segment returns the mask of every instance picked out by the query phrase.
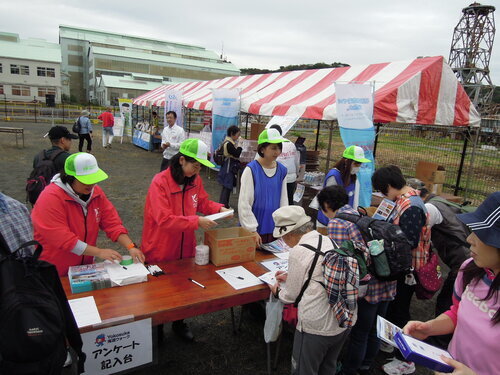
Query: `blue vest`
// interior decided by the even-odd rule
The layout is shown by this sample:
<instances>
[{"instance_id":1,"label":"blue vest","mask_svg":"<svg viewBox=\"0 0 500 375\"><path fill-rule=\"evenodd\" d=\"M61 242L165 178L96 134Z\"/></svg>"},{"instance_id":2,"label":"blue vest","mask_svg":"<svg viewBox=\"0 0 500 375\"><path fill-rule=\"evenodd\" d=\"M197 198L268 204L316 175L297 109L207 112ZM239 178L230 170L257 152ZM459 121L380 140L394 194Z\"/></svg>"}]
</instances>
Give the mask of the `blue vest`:
<instances>
[{"instance_id":1,"label":"blue vest","mask_svg":"<svg viewBox=\"0 0 500 375\"><path fill-rule=\"evenodd\" d=\"M349 198L348 203L353 208L354 204L355 182L351 182L347 187L344 185L340 171L334 168L332 168L325 177L323 188L325 188L327 180L331 177L335 178L337 185L344 186ZM325 216L320 207L318 210L317 220L322 224L328 226L329 218Z\"/></svg>"},{"instance_id":2,"label":"blue vest","mask_svg":"<svg viewBox=\"0 0 500 375\"><path fill-rule=\"evenodd\" d=\"M251 169L254 183L254 202L252 206L252 211L258 223L257 231L260 235L272 233L275 227L274 222L271 214L280 207L282 186L286 175L287 175L287 170L285 166L278 162L277 163L277 168L274 176L268 177L265 173L260 163L255 160L246 165Z\"/></svg>"}]
</instances>

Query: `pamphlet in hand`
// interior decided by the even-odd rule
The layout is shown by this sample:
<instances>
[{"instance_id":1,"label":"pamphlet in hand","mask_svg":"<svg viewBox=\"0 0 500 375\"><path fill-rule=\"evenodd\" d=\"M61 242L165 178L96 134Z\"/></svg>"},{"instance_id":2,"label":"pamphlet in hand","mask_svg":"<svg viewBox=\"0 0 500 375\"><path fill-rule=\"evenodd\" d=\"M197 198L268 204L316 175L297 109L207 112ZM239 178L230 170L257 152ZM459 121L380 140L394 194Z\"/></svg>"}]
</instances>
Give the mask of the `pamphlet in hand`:
<instances>
[{"instance_id":1,"label":"pamphlet in hand","mask_svg":"<svg viewBox=\"0 0 500 375\"><path fill-rule=\"evenodd\" d=\"M291 248L284 242L282 238L280 238L276 240L269 243L263 244L259 247L263 250L265 250L273 253L288 252Z\"/></svg>"},{"instance_id":2,"label":"pamphlet in hand","mask_svg":"<svg viewBox=\"0 0 500 375\"><path fill-rule=\"evenodd\" d=\"M276 272L274 271L270 271L258 277L259 279L272 286L272 285L276 284L277 281L275 277Z\"/></svg>"},{"instance_id":3,"label":"pamphlet in hand","mask_svg":"<svg viewBox=\"0 0 500 375\"><path fill-rule=\"evenodd\" d=\"M396 207L396 203L386 198L384 198L377 208L375 213L372 217L375 219L379 220L388 221L391 217L395 207Z\"/></svg>"},{"instance_id":4,"label":"pamphlet in hand","mask_svg":"<svg viewBox=\"0 0 500 375\"><path fill-rule=\"evenodd\" d=\"M377 316L377 337L386 343L395 347L395 348L399 348L394 339L397 332L402 332L401 328L388 321L380 316Z\"/></svg>"},{"instance_id":5,"label":"pamphlet in hand","mask_svg":"<svg viewBox=\"0 0 500 375\"><path fill-rule=\"evenodd\" d=\"M217 220L225 218L234 214L234 210L230 209L232 210L225 211L210 215L205 216L205 218L209 219L214 221Z\"/></svg>"},{"instance_id":6,"label":"pamphlet in hand","mask_svg":"<svg viewBox=\"0 0 500 375\"><path fill-rule=\"evenodd\" d=\"M441 355L450 358L452 358L450 354L446 351L404 334L401 332L397 332L394 339L398 347L405 358L406 359L431 369L442 372L449 373L453 372L454 368L447 364L441 359Z\"/></svg>"}]
</instances>

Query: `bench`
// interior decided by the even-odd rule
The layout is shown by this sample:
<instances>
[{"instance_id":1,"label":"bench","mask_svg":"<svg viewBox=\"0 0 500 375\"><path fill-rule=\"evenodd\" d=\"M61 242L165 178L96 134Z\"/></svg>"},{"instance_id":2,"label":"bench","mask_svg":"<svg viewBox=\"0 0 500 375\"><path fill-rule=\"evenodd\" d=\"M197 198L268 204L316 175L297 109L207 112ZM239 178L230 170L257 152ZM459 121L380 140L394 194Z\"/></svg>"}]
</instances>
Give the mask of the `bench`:
<instances>
[{"instance_id":1,"label":"bench","mask_svg":"<svg viewBox=\"0 0 500 375\"><path fill-rule=\"evenodd\" d=\"M25 147L24 142L24 130L23 128L5 127L0 127L0 133L12 133L16 135L16 147L18 147L18 135L21 135L22 139L23 148Z\"/></svg>"}]
</instances>

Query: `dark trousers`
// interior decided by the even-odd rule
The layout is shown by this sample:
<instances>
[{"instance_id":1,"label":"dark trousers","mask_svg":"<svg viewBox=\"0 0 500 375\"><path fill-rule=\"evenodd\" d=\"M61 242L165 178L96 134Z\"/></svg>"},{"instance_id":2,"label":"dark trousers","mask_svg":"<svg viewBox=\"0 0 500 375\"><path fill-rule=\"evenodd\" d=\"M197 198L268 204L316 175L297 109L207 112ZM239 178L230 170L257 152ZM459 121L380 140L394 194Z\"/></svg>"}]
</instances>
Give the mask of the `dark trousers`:
<instances>
[{"instance_id":1,"label":"dark trousers","mask_svg":"<svg viewBox=\"0 0 500 375\"><path fill-rule=\"evenodd\" d=\"M168 168L170 163L170 159L168 159L162 158L162 160L160 172L163 171Z\"/></svg>"},{"instance_id":2,"label":"dark trousers","mask_svg":"<svg viewBox=\"0 0 500 375\"><path fill-rule=\"evenodd\" d=\"M92 139L89 133L86 134L79 134L79 147L78 145L79 152L82 152L85 139L87 142L87 151L91 151L92 143Z\"/></svg>"},{"instance_id":3,"label":"dark trousers","mask_svg":"<svg viewBox=\"0 0 500 375\"><path fill-rule=\"evenodd\" d=\"M411 300L415 290L415 285L412 286L405 284L405 274L397 280L397 293L394 300L389 304L387 315L387 320L400 327L403 328L410 319L410 306Z\"/></svg>"},{"instance_id":4,"label":"dark trousers","mask_svg":"<svg viewBox=\"0 0 500 375\"><path fill-rule=\"evenodd\" d=\"M358 316L357 321L352 330L350 336L350 342L342 363L342 370L345 375L355 375L359 369L369 369L371 366L379 350L379 340L377 337L377 331L376 324L378 315L385 317L390 301L385 301L374 304L370 304L363 298L358 301Z\"/></svg>"},{"instance_id":5,"label":"dark trousers","mask_svg":"<svg viewBox=\"0 0 500 375\"><path fill-rule=\"evenodd\" d=\"M348 329L343 332L335 336L323 336L305 333L297 330L295 332L292 355L292 375L308 375L312 374L325 375L331 375L336 373L337 358L349 333Z\"/></svg>"},{"instance_id":6,"label":"dark trousers","mask_svg":"<svg viewBox=\"0 0 500 375\"><path fill-rule=\"evenodd\" d=\"M223 186L221 191L220 196L219 203L224 204L225 209L231 207L229 206L230 194L231 196L232 189L229 189Z\"/></svg>"},{"instance_id":7,"label":"dark trousers","mask_svg":"<svg viewBox=\"0 0 500 375\"><path fill-rule=\"evenodd\" d=\"M294 183L287 183L287 193L288 197L289 205L293 205L294 204L293 200L293 196L296 188L296 182L292 182Z\"/></svg>"}]
</instances>

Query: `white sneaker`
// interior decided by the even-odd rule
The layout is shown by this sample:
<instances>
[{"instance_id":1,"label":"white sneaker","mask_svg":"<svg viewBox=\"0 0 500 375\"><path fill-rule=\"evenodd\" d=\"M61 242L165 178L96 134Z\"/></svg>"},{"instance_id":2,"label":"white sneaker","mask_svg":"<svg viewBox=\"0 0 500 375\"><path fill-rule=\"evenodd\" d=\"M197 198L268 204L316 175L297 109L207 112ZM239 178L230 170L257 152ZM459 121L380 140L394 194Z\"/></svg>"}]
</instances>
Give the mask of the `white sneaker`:
<instances>
[{"instance_id":1,"label":"white sneaker","mask_svg":"<svg viewBox=\"0 0 500 375\"><path fill-rule=\"evenodd\" d=\"M412 362L408 362L399 360L395 358L393 359L382 367L384 372L389 375L406 375L414 373L416 369L415 366L416 365Z\"/></svg>"},{"instance_id":2,"label":"white sneaker","mask_svg":"<svg viewBox=\"0 0 500 375\"><path fill-rule=\"evenodd\" d=\"M380 341L380 347L379 345L380 350L386 353L393 353L394 351L394 347L391 345L383 341Z\"/></svg>"},{"instance_id":3,"label":"white sneaker","mask_svg":"<svg viewBox=\"0 0 500 375\"><path fill-rule=\"evenodd\" d=\"M67 350L67 357L63 366L64 368L65 366L65 368L70 366L71 364L72 366L72 358L69 350Z\"/></svg>"}]
</instances>

